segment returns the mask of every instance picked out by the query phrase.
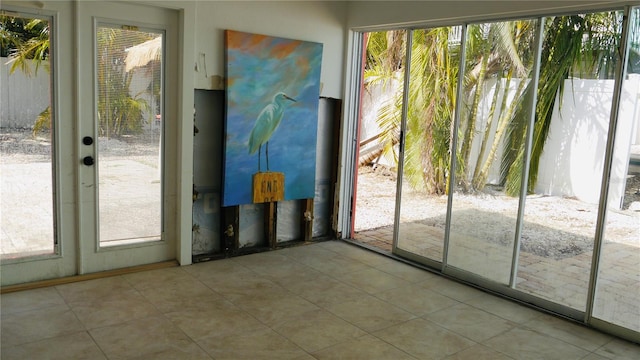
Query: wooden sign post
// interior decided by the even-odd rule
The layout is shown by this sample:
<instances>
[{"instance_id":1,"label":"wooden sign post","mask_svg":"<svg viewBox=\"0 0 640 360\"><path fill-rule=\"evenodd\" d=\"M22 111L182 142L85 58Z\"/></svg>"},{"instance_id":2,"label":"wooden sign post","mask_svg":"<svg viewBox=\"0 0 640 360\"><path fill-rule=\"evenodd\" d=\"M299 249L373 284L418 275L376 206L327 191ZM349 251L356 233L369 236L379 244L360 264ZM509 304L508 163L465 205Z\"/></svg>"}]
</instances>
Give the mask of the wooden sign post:
<instances>
[{"instance_id":1,"label":"wooden sign post","mask_svg":"<svg viewBox=\"0 0 640 360\"><path fill-rule=\"evenodd\" d=\"M258 172L253 175L253 203L260 203L280 201L284 200L284 190L285 180L284 173L278 172Z\"/></svg>"}]
</instances>

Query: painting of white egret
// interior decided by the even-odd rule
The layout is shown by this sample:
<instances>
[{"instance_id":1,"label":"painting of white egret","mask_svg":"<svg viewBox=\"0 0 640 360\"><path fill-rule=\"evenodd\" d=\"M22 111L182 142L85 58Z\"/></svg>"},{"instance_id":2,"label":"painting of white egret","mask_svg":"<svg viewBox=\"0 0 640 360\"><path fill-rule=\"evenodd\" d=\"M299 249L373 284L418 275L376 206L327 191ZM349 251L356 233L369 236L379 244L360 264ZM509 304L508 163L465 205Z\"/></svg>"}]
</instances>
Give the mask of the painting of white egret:
<instances>
[{"instance_id":1,"label":"painting of white egret","mask_svg":"<svg viewBox=\"0 0 640 360\"><path fill-rule=\"evenodd\" d=\"M224 171L222 205L227 206L274 201L314 198L315 193L315 177L318 109L320 90L320 77L323 45L319 43L227 30L225 36L226 108L224 150Z\"/></svg>"}]
</instances>

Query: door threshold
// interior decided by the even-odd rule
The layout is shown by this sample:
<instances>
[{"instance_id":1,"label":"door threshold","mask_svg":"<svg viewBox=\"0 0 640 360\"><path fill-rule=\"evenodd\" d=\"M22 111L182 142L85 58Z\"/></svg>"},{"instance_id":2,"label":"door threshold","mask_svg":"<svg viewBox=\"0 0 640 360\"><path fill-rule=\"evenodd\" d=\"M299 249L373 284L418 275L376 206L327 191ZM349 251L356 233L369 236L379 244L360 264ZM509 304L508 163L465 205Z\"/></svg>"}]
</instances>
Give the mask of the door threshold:
<instances>
[{"instance_id":1,"label":"door threshold","mask_svg":"<svg viewBox=\"0 0 640 360\"><path fill-rule=\"evenodd\" d=\"M47 287L77 282L97 279L122 275L139 272L169 268L179 266L178 260L172 260L163 262L149 264L111 270L87 274L77 275L67 277L38 281L21 284L5 286L0 288L0 294L4 294L21 291Z\"/></svg>"}]
</instances>

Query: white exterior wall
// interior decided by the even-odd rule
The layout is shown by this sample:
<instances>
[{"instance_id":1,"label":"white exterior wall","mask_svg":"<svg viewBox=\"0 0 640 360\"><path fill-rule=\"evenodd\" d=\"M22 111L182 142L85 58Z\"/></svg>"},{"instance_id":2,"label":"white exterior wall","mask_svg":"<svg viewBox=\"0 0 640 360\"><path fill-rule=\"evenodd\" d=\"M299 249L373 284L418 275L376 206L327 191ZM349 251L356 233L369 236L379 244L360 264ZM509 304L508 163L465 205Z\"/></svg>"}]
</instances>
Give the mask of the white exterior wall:
<instances>
[{"instance_id":1,"label":"white exterior wall","mask_svg":"<svg viewBox=\"0 0 640 360\"><path fill-rule=\"evenodd\" d=\"M7 64L8 58L2 57L0 60L0 81L2 85L0 88L0 127L5 128L32 128L38 115L48 107L50 103L50 73L44 67L43 63L38 70L37 75L27 76L21 71L17 70L10 75L11 64ZM36 68L33 64L31 67L32 71Z\"/></svg>"},{"instance_id":2,"label":"white exterior wall","mask_svg":"<svg viewBox=\"0 0 640 360\"><path fill-rule=\"evenodd\" d=\"M566 80L561 107L557 101L553 113L550 131L540 161L535 192L544 195L575 197L586 202L597 204L599 200L613 92L614 80L589 80L576 79ZM621 100L609 196L609 206L619 208L624 196L631 146L640 143L637 132L640 127L640 74L631 74L624 84ZM371 137L380 131L376 123L376 117L381 105L390 98L395 88L383 92L379 87L372 87L372 93L366 92L363 98L363 122L361 126L361 141ZM486 82L483 98L480 103L476 132L470 155L470 168L474 169L479 152L487 117L495 89L495 80ZM488 183L498 184L500 176L500 163L502 155L502 146L500 146L490 169ZM496 109L491 131L483 161L487 158L495 134L500 110ZM508 93L508 104L511 102L520 80L512 79ZM503 87L497 101L499 105L505 92ZM388 161L384 164L394 164ZM374 104L373 99L379 100Z\"/></svg>"},{"instance_id":3,"label":"white exterior wall","mask_svg":"<svg viewBox=\"0 0 640 360\"><path fill-rule=\"evenodd\" d=\"M562 107L556 102L551 127L540 162L535 192L555 196L574 196L585 202L597 204L599 200L608 131L614 84L614 80L587 80L575 79L565 81L565 89L562 101ZM629 150L632 144L633 130L640 122L640 116L638 96L640 92L640 75L634 73L625 81L621 99L618 124L609 195L609 205L618 209L624 196L625 181L629 163Z\"/></svg>"}]
</instances>

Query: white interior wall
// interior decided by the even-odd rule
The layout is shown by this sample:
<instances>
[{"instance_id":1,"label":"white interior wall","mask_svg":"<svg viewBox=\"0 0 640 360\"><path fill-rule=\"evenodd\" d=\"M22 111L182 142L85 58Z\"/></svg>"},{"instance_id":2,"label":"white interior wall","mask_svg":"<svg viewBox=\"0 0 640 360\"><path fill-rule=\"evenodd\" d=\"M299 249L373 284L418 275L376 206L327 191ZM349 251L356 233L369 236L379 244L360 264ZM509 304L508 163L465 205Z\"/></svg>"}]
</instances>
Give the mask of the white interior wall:
<instances>
[{"instance_id":1,"label":"white interior wall","mask_svg":"<svg viewBox=\"0 0 640 360\"><path fill-rule=\"evenodd\" d=\"M195 34L197 70L194 74L194 87L198 89L224 89L224 29L323 43L323 56L321 78L321 96L337 98L343 98L344 50L346 12L347 2L333 1L197 1L196 5L196 30Z\"/></svg>"}]
</instances>

